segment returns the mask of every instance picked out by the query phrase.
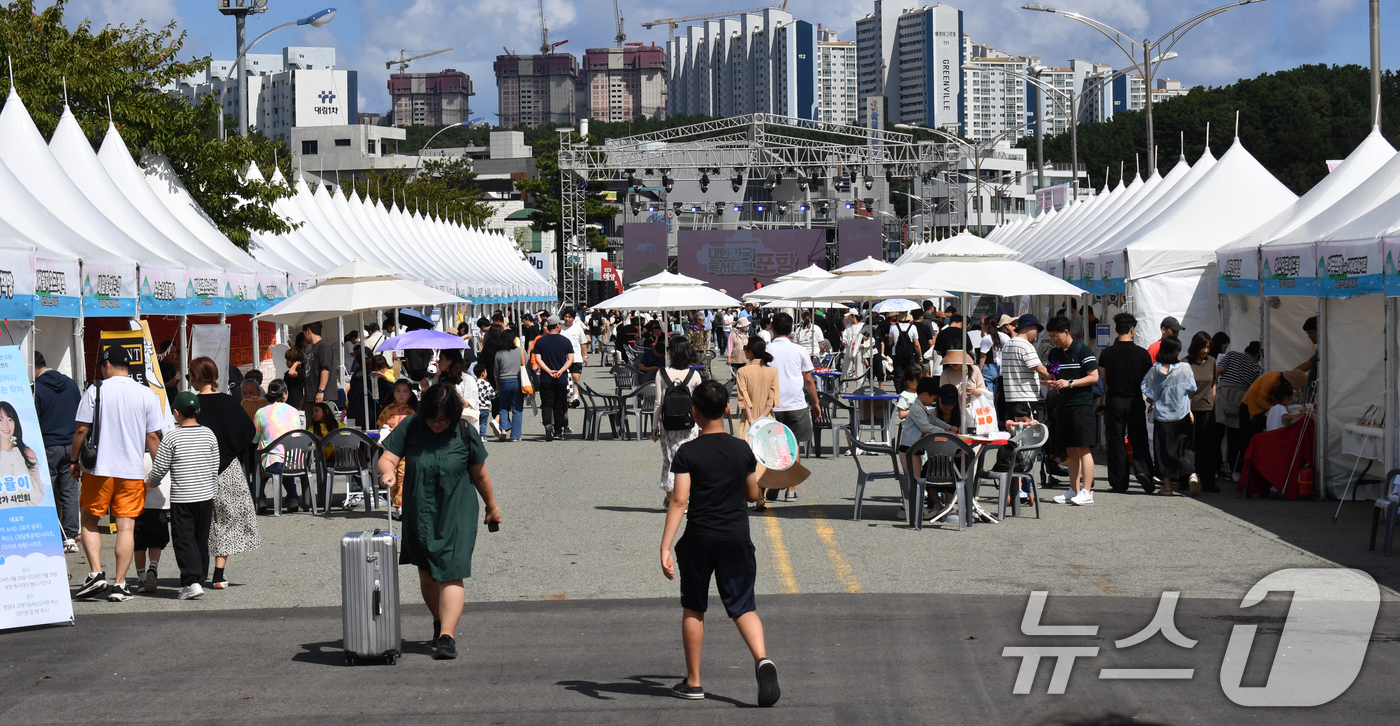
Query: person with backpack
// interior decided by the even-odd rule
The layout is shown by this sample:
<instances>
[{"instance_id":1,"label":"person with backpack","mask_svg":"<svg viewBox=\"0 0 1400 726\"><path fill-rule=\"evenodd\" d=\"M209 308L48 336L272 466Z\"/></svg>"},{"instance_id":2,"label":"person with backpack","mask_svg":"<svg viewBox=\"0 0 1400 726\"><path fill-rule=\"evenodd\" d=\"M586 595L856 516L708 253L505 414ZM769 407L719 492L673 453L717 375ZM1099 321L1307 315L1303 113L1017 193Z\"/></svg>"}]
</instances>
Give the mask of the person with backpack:
<instances>
[{"instance_id":1,"label":"person with backpack","mask_svg":"<svg viewBox=\"0 0 1400 726\"><path fill-rule=\"evenodd\" d=\"M895 388L902 391L904 371L912 364L922 359L922 352L918 330L907 314L898 322L892 322L882 345L883 354L890 359Z\"/></svg>"},{"instance_id":2,"label":"person with backpack","mask_svg":"<svg viewBox=\"0 0 1400 726\"><path fill-rule=\"evenodd\" d=\"M699 431L693 419L691 393L702 381L701 372L691 367L699 364L694 348L684 335L673 335L669 341L667 366L657 372L652 439L660 442L662 453L662 471L660 483L665 495L663 507L669 506L674 485L674 476L671 471L672 458L681 445L695 438Z\"/></svg>"},{"instance_id":3,"label":"person with backpack","mask_svg":"<svg viewBox=\"0 0 1400 726\"><path fill-rule=\"evenodd\" d=\"M376 463L382 483L392 487L397 483L399 461L406 462L403 477L403 527L399 564L413 565L418 569L421 594L434 619L433 630L434 660L456 659L455 635L464 604L464 579L470 577L479 516L484 524L497 525L503 520L485 464L487 452L476 429L461 419L462 400L450 383L441 382L424 392L417 412L403 421L382 443L384 450Z\"/></svg>"}]
</instances>

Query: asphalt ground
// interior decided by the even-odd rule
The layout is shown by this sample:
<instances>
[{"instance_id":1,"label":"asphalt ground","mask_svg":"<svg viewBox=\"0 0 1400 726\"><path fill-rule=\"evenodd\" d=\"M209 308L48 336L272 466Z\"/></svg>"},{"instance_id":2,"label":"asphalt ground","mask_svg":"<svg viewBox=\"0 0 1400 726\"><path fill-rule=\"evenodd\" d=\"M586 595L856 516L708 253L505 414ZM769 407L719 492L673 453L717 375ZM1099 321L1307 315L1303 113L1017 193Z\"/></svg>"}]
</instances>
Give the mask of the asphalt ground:
<instances>
[{"instance_id":1,"label":"asphalt ground","mask_svg":"<svg viewBox=\"0 0 1400 726\"><path fill-rule=\"evenodd\" d=\"M1241 597L1264 576L1284 568L1355 567L1373 575L1386 599L1361 678L1333 705L1304 711L1310 723L1350 723L1366 717L1373 704L1400 704L1379 681L1394 670L1392 602L1400 579L1400 561L1367 551L1370 503L1347 503L1337 524L1330 521L1337 504L1236 499L1232 493L1172 498L1105 492L1101 465L1094 507L1053 505L1047 490L1039 521L1031 515L959 531L953 525L913 531L896 519L898 496L890 481L871 482L862 521L851 520L856 465L849 458L804 460L813 476L799 488L801 498L749 518L759 564L757 590L773 656L781 663L787 695L768 720L1037 723L1057 713L1123 712L1171 723L1249 720L1264 710L1287 722L1292 710L1237 708L1225 700L1216 675L1230 624L1261 616L1236 614ZM480 532L461 635L463 659L444 668L413 644L395 668L330 669L341 663L338 541L342 533L384 526L384 518L356 512L259 518L263 547L229 562L233 587L187 603L175 600L177 570L167 549L160 592L123 603L76 601L76 626L0 634L0 657L17 687L0 695L0 723L41 723L85 716L114 721L232 721L288 714L303 718L412 714L419 721L501 716L501 722L654 722L658 717L734 721L756 716L730 702L684 703L660 696L683 671L675 624L679 590L658 569L662 522L659 445L646 441L542 441L538 417L527 412L526 441L515 444L488 442L489 468L506 521L498 533ZM1063 697L1043 694L1050 667L1043 663L1033 696L1011 696L1017 659L1000 657L1001 647L1026 643L1016 629L1033 589L1095 617L1102 626L1132 633L1148 621L1162 591L1181 591L1181 629L1204 644L1189 654L1199 674L1189 683L1100 682L1086 666ZM711 624L707 687L740 704L752 704L752 674L734 630L721 620ZM406 638L418 638L426 623L413 572L403 568ZM74 586L88 568L81 554L68 556ZM111 537L104 537L106 570L111 574ZM865 457L867 470L889 466L875 457ZM379 688L359 683L369 671Z\"/></svg>"}]
</instances>

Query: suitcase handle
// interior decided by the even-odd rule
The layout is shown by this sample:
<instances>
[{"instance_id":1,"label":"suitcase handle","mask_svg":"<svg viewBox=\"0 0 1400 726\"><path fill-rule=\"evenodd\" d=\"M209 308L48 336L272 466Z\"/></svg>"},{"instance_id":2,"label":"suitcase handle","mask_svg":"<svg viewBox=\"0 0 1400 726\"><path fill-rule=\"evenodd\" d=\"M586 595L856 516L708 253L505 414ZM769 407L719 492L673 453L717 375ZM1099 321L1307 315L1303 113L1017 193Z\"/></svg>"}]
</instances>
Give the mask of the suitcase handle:
<instances>
[{"instance_id":1,"label":"suitcase handle","mask_svg":"<svg viewBox=\"0 0 1400 726\"><path fill-rule=\"evenodd\" d=\"M381 588L380 583L377 579L374 584L374 588L372 596L372 611L376 617L382 615L381 598Z\"/></svg>"}]
</instances>

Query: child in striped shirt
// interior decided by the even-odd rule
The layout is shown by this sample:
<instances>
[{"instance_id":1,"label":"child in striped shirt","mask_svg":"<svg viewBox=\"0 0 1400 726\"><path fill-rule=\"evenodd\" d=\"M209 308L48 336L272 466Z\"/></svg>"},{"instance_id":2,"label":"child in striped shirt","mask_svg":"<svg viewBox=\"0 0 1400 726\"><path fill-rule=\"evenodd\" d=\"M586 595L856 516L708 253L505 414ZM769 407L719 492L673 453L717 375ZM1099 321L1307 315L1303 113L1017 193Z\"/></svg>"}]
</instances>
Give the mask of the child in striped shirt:
<instances>
[{"instance_id":1,"label":"child in striped shirt","mask_svg":"<svg viewBox=\"0 0 1400 726\"><path fill-rule=\"evenodd\" d=\"M199 396L187 391L177 394L171 404L177 427L165 435L158 449L146 481L148 487L158 486L168 472L170 476L170 523L175 555L180 572L182 589L177 597L182 600L195 599L203 594L202 582L208 573L210 531L213 518L213 503L219 455L218 443L211 430L198 424L196 418L201 409Z\"/></svg>"}]
</instances>

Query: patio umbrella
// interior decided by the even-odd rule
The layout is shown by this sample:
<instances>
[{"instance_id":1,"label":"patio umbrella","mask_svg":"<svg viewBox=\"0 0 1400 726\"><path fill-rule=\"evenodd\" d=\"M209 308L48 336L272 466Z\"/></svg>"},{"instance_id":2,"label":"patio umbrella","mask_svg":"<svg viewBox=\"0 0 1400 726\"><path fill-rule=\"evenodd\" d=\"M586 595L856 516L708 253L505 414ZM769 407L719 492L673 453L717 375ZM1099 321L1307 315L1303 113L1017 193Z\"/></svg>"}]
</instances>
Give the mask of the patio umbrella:
<instances>
[{"instance_id":1,"label":"patio umbrella","mask_svg":"<svg viewBox=\"0 0 1400 726\"><path fill-rule=\"evenodd\" d=\"M826 279L834 276L833 273L812 263L806 268L775 278L775 283L791 280L809 280Z\"/></svg>"},{"instance_id":2,"label":"patio umbrella","mask_svg":"<svg viewBox=\"0 0 1400 726\"><path fill-rule=\"evenodd\" d=\"M939 240L935 240L914 245L899 258L896 265L903 266L910 262L973 258L999 258L1008 259L1017 254L1015 250L964 231L957 235Z\"/></svg>"},{"instance_id":3,"label":"patio umbrella","mask_svg":"<svg viewBox=\"0 0 1400 726\"><path fill-rule=\"evenodd\" d=\"M669 284L632 288L595 306L601 309L663 311L704 310L742 306L740 301L703 285L679 285Z\"/></svg>"},{"instance_id":4,"label":"patio umbrella","mask_svg":"<svg viewBox=\"0 0 1400 726\"><path fill-rule=\"evenodd\" d=\"M702 286L706 284L704 280L664 271L656 275L634 283L628 288L666 286Z\"/></svg>"},{"instance_id":5,"label":"patio umbrella","mask_svg":"<svg viewBox=\"0 0 1400 726\"><path fill-rule=\"evenodd\" d=\"M398 321L402 327L410 331L434 329L435 327L430 318L411 308L400 308L398 311Z\"/></svg>"},{"instance_id":6,"label":"patio umbrella","mask_svg":"<svg viewBox=\"0 0 1400 726\"><path fill-rule=\"evenodd\" d=\"M376 347L376 352L393 351L415 349L439 350L454 349L464 349L468 347L466 341L458 335L436 330L425 329L412 331L404 334L385 339Z\"/></svg>"},{"instance_id":7,"label":"patio umbrella","mask_svg":"<svg viewBox=\"0 0 1400 726\"><path fill-rule=\"evenodd\" d=\"M885 300L875 305L873 309L875 313L905 312L921 308L920 304L911 300L902 298L894 298Z\"/></svg>"}]
</instances>

